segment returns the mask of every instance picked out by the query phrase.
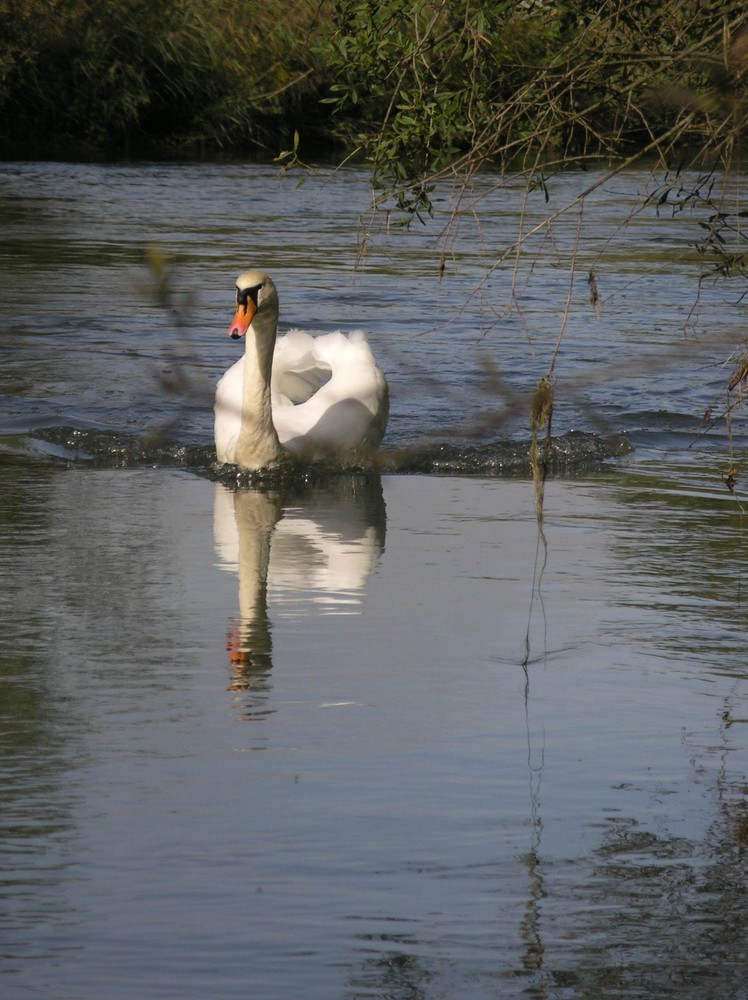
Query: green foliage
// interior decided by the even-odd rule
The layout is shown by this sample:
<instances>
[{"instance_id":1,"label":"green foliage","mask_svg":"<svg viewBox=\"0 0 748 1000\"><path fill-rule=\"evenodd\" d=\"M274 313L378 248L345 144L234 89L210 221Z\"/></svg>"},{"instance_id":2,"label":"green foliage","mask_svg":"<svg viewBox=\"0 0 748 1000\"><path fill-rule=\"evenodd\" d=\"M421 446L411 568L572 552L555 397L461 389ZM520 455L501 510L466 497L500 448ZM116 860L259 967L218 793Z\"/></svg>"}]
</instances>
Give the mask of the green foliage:
<instances>
[{"instance_id":1,"label":"green foliage","mask_svg":"<svg viewBox=\"0 0 748 1000\"><path fill-rule=\"evenodd\" d=\"M304 84L316 70L308 40L315 23L317 7L311 0L289 16L280 1L260 6L244 0L7 0L0 2L0 115L5 140L41 149L62 145L108 150L170 145L182 148L202 143L240 148L268 142L274 150L279 122L299 113L313 87Z\"/></svg>"},{"instance_id":2,"label":"green foliage","mask_svg":"<svg viewBox=\"0 0 748 1000\"><path fill-rule=\"evenodd\" d=\"M114 152L187 147L287 150L297 130L294 163L312 140L336 141L364 151L373 167L376 186L393 195L405 213L428 212L433 181L452 172L463 177L486 164L519 166L538 179L547 166L687 139L724 147L743 125L746 48L740 36L744 4L735 0L665 0L661 3L583 0L309 0L256 2L252 0L0 0L0 136L20 149L42 151L64 147Z\"/></svg>"},{"instance_id":3,"label":"green foliage","mask_svg":"<svg viewBox=\"0 0 748 1000\"><path fill-rule=\"evenodd\" d=\"M502 104L520 82L522 66L542 60L548 39L532 16L524 14L519 22L513 14L519 6L513 2L457 0L449 3L360 0L336 0L332 14L335 28L329 60L336 82L329 98L338 116L353 124L354 139L365 149L373 162L376 185L395 187L400 208L416 212L429 207L427 174L452 160L465 148L480 148L485 119L490 108Z\"/></svg>"},{"instance_id":4,"label":"green foliage","mask_svg":"<svg viewBox=\"0 0 748 1000\"><path fill-rule=\"evenodd\" d=\"M463 178L486 164L518 167L536 177L541 166L621 154L646 147L665 152L677 141L709 142L721 149L745 124L746 108L741 96L747 57L740 30L745 20L744 3L715 0L668 0L659 4L613 0L604 4L575 0L498 3L493 0L335 0L332 13L335 30L327 59L336 80L329 97L344 133L363 150L373 164L375 183L411 214L430 210L429 192L435 179L455 173Z\"/></svg>"}]
</instances>

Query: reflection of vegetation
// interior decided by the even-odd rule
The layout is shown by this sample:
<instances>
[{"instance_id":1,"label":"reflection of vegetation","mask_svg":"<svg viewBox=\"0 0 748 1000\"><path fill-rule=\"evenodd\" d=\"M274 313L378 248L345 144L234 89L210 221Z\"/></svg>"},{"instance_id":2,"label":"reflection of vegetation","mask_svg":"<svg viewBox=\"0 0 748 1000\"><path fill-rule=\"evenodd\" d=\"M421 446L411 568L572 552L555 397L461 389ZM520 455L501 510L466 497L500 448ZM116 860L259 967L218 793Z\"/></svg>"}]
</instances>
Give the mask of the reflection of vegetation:
<instances>
[{"instance_id":1,"label":"reflection of vegetation","mask_svg":"<svg viewBox=\"0 0 748 1000\"><path fill-rule=\"evenodd\" d=\"M620 522L609 522L611 550L617 557L613 571L622 606L633 609L624 632L615 617L606 642L638 646L672 658L672 670L679 676L687 663L695 673L708 670L736 678L719 717L719 734L710 726L703 735L682 732L700 802L706 797L711 805L702 830L694 830L694 809L685 828L667 797L685 794L684 784L661 776L652 789L652 808L627 812L624 805L608 811L603 838L590 860L583 856L561 862L533 850L525 862L532 877L527 921L536 916L533 910L535 884L542 883L541 918L528 926L537 930L538 962L528 996L555 996L559 990L586 997L719 997L740 995L748 969L743 941L748 913L744 892L748 803L744 769L739 752L746 722L738 708L746 674L742 649L743 615L740 597L741 553L735 546L737 516L732 506L704 492L703 476L689 492L683 485L684 474L676 484L640 474L614 477L623 507ZM622 784L614 789L622 796L642 789Z\"/></svg>"},{"instance_id":2,"label":"reflection of vegetation","mask_svg":"<svg viewBox=\"0 0 748 1000\"><path fill-rule=\"evenodd\" d=\"M635 820L622 818L612 821L606 840L598 850L595 864L575 888L578 906L569 905L563 918L570 947L567 955L556 959L555 967L544 970L549 987L568 986L584 996L695 996L713 998L739 995L747 970L744 949L745 922L748 917L744 889L744 859L740 851L723 840L724 830L717 825L704 843L646 829Z\"/></svg>"},{"instance_id":3,"label":"reflection of vegetation","mask_svg":"<svg viewBox=\"0 0 748 1000\"><path fill-rule=\"evenodd\" d=\"M611 548L621 562L621 579L635 581L640 592L644 587L650 596L642 612L642 624L649 610L669 609L665 623L661 623L656 633L642 635L676 659L699 650L706 657L714 651L714 670L729 675L744 668L740 653L744 628L744 610L741 597L745 547L741 512L729 498L717 498L717 471L684 468L676 477L671 466L668 473L673 479L633 472L616 478L627 515L612 539ZM724 657L725 634L733 635L736 659ZM693 607L698 607L699 615L693 616Z\"/></svg>"},{"instance_id":4,"label":"reflection of vegetation","mask_svg":"<svg viewBox=\"0 0 748 1000\"><path fill-rule=\"evenodd\" d=\"M736 676L733 692L727 695L717 735L710 727L702 737L684 731L683 740L692 764L691 780L711 806L702 830L676 819L680 811L667 803L685 792L684 784L661 776L652 789L651 809L626 811L626 806L608 809L602 841L592 855L563 860L528 854L527 869L542 885L540 920L536 921L540 959L527 994L544 998L562 992L585 997L705 997L739 996L748 970L743 942L748 914L744 891L747 802L744 769L739 754L745 719L736 717L745 671L738 635L742 632L742 611L738 592L725 569L724 556L736 523L733 509L715 499L673 488L654 479L615 477L623 486L624 517L613 529L612 551L620 555L614 570L624 606L633 605L631 631L621 634L616 623L609 634L629 646L632 640L673 658L673 669L679 674L681 661L696 657L693 670L706 669L713 649L713 671ZM629 790L639 795L643 789L622 784L614 790L624 798ZM729 656L729 633L735 628L735 655ZM652 626L648 628L648 613L657 607ZM527 920L535 916L530 895ZM739 575L740 557L736 552L735 578Z\"/></svg>"},{"instance_id":5,"label":"reflection of vegetation","mask_svg":"<svg viewBox=\"0 0 748 1000\"><path fill-rule=\"evenodd\" d=\"M53 529L48 511L54 470L41 464L31 471L25 460L3 454L0 458L0 565L3 575L0 603L0 690L2 694L2 736L0 743L2 846L0 853L0 882L3 888L1 915L5 945L4 967L11 972L12 940L16 933L27 934L38 912L57 913L60 888L50 873L56 847L70 836L73 789L67 779L74 760L73 750L81 731L81 717L56 680L52 669L55 659L55 624L46 603L51 581L45 557ZM25 883L37 886L36 894L20 888Z\"/></svg>"},{"instance_id":6,"label":"reflection of vegetation","mask_svg":"<svg viewBox=\"0 0 748 1000\"><path fill-rule=\"evenodd\" d=\"M382 957L369 959L351 978L349 984L350 996L355 997L368 995L388 998L388 1000L423 1000L432 995L430 991L435 975L418 957L397 949L399 945L408 944L407 940L402 942L394 935L384 937L384 942L393 947Z\"/></svg>"}]
</instances>

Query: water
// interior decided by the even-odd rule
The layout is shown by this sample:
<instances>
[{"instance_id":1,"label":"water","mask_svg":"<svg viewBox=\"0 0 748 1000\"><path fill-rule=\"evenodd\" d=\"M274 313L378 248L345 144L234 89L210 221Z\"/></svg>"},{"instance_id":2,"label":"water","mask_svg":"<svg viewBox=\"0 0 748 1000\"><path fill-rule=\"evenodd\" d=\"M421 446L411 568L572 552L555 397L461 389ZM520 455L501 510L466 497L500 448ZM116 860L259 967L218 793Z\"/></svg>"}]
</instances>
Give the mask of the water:
<instances>
[{"instance_id":1,"label":"water","mask_svg":"<svg viewBox=\"0 0 748 1000\"><path fill-rule=\"evenodd\" d=\"M473 193L483 228L476 229L467 203L454 240L439 236L450 221L444 196L436 221L404 233L375 220L361 270L352 270L368 229L366 176L353 170L296 187L292 177L280 182L273 166L5 164L0 172L4 293L0 307L4 349L2 379L3 431L63 425L139 434L177 420L180 444L205 444L211 435L210 397L216 378L237 358L240 347L226 338L236 275L251 263L271 271L280 290L282 327L297 325L315 332L365 327L391 385L392 411L386 444L394 448L435 434L471 432L489 408L488 440L526 432L527 397L547 368L561 328L572 260L577 270L556 370L561 380L553 426L560 435L571 429L633 434L635 445L684 448L694 440L707 407L724 407L725 358L744 339L744 309L734 284L698 284L694 247L705 212L658 219L653 208L620 227L649 178L632 172L589 198L576 252L577 218L556 222L550 238L528 243L522 260L486 275L486 262L517 238L520 191L491 192L488 178ZM144 256L155 246L172 262L171 298L161 303L150 282ZM554 180L550 208L566 203L591 178L568 175ZM588 270L595 270L603 308L598 319L589 305ZM445 277L438 279L439 254L447 243ZM529 205L536 214L547 209L540 198Z\"/></svg>"},{"instance_id":2,"label":"water","mask_svg":"<svg viewBox=\"0 0 748 1000\"><path fill-rule=\"evenodd\" d=\"M732 447L722 424L700 439L702 410L723 399L728 346L740 340L742 309L732 288L704 286L696 317L689 218L640 217L608 245L614 212L647 178L636 173L620 179L586 208L582 264L612 296L596 321L587 302L582 268L559 360L559 407L554 423L565 475L546 484L543 546L526 467L524 422L514 415L512 394L528 392L547 366L569 278L561 263L570 229L559 228L524 290L521 311L489 323L488 307L498 314L507 277L495 277L490 300L465 302L483 272L482 249L512 240L518 206L501 194L485 195L489 210L482 234L466 218L444 278L434 279L435 230L377 233L363 272L349 269L356 250L355 210L365 211L365 178L355 170L329 184L280 185L271 167L7 164L0 169L0 200L4 219L0 428L0 669L2 670L2 996L100 998L745 997L746 721L742 511L721 481ZM324 471L239 489L210 466L210 388L236 346L225 337L235 274L252 262L273 271L281 291L282 321L316 329L365 326L391 382L386 474ZM151 244L173 259L172 301L166 310L148 289L143 255ZM486 377L485 359L501 365L502 413L480 439L468 438L475 417L496 400L496 379ZM740 416L733 427L732 458L740 467ZM559 199L574 189L575 178L560 178ZM423 466L443 475L402 473Z\"/></svg>"}]
</instances>

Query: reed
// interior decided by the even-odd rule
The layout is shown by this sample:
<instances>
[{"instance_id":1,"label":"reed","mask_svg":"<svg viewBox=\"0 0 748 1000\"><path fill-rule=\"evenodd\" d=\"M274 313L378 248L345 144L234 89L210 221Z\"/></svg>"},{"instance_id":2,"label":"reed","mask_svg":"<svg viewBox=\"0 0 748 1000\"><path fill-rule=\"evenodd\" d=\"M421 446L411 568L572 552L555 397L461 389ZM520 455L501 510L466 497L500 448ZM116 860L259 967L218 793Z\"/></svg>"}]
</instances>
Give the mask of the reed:
<instances>
[{"instance_id":1,"label":"reed","mask_svg":"<svg viewBox=\"0 0 748 1000\"><path fill-rule=\"evenodd\" d=\"M0 130L5 143L28 151L53 152L60 149L114 153L145 150L240 149L267 147L273 153L303 118L313 118L319 81L318 39L323 26L318 0L302 0L290 6L279 0L259 4L242 0L8 0L0 5Z\"/></svg>"}]
</instances>

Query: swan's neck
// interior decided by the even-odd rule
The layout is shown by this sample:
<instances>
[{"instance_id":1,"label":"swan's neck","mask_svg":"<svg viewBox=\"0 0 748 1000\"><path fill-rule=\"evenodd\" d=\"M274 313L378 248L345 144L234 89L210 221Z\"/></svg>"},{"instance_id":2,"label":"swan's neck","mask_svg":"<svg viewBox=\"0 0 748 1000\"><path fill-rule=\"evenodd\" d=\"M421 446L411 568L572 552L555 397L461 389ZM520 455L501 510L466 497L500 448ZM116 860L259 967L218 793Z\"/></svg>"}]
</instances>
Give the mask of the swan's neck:
<instances>
[{"instance_id":1,"label":"swan's neck","mask_svg":"<svg viewBox=\"0 0 748 1000\"><path fill-rule=\"evenodd\" d=\"M249 469L261 468L279 460L281 452L278 436L273 423L270 384L278 317L271 312L267 316L257 312L246 334L246 339L243 384L241 427L236 448L236 464Z\"/></svg>"}]
</instances>

